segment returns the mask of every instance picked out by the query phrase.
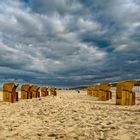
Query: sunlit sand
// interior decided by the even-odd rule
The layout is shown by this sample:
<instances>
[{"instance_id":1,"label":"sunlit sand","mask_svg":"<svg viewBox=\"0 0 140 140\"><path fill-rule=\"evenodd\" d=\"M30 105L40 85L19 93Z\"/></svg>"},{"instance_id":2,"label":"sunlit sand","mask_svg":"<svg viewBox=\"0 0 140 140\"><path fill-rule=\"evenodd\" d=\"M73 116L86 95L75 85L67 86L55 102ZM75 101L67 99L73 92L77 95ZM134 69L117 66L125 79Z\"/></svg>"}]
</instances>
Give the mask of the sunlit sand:
<instances>
[{"instance_id":1,"label":"sunlit sand","mask_svg":"<svg viewBox=\"0 0 140 140\"><path fill-rule=\"evenodd\" d=\"M50 96L44 97L25 100L21 100L15 103L8 103L0 102L0 140L20 140L24 139L39 140L53 140L57 139L64 140L110 140L140 140L140 94L136 93L136 105L132 106L121 106L115 105L115 94L113 94L113 99L106 101L97 101L97 98L88 96L86 91L82 91L79 93L74 90L63 90L58 92L58 96L54 97ZM2 92L0 98L2 97Z\"/></svg>"}]
</instances>

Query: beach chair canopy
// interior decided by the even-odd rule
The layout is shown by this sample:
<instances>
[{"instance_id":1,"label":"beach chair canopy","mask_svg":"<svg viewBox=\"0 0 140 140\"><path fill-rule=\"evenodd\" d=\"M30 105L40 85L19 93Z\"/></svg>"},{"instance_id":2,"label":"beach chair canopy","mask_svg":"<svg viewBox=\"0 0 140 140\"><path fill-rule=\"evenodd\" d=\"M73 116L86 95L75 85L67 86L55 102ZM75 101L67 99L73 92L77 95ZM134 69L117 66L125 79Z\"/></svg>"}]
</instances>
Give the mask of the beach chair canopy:
<instances>
[{"instance_id":1,"label":"beach chair canopy","mask_svg":"<svg viewBox=\"0 0 140 140\"><path fill-rule=\"evenodd\" d=\"M31 92L32 91L36 92L39 91L40 87L35 85L34 84L31 88Z\"/></svg>"},{"instance_id":2,"label":"beach chair canopy","mask_svg":"<svg viewBox=\"0 0 140 140\"><path fill-rule=\"evenodd\" d=\"M132 80L128 80L126 81L122 81L117 84L117 88L120 88L122 90L132 91L132 90L134 86L137 82L138 81Z\"/></svg>"},{"instance_id":3,"label":"beach chair canopy","mask_svg":"<svg viewBox=\"0 0 140 140\"><path fill-rule=\"evenodd\" d=\"M26 92L31 89L33 85L31 84L25 84L21 86L21 91L26 91Z\"/></svg>"},{"instance_id":4,"label":"beach chair canopy","mask_svg":"<svg viewBox=\"0 0 140 140\"><path fill-rule=\"evenodd\" d=\"M12 82L10 83L5 83L3 86L3 91L12 92L14 89L15 91L18 86L20 84L17 82Z\"/></svg>"},{"instance_id":5,"label":"beach chair canopy","mask_svg":"<svg viewBox=\"0 0 140 140\"><path fill-rule=\"evenodd\" d=\"M44 92L49 89L48 88L47 86L45 86L41 87L41 89L42 93L44 90Z\"/></svg>"},{"instance_id":6,"label":"beach chair canopy","mask_svg":"<svg viewBox=\"0 0 140 140\"><path fill-rule=\"evenodd\" d=\"M111 86L111 84L109 83L102 83L99 85L99 89L102 90L110 90Z\"/></svg>"}]
</instances>

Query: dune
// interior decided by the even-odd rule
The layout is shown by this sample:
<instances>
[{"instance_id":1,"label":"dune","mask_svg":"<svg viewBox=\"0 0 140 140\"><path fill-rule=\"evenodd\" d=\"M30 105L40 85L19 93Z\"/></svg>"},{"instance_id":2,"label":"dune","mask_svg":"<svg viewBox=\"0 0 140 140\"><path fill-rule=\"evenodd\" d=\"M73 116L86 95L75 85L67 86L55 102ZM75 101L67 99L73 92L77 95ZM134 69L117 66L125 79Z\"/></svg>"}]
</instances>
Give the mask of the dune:
<instances>
[{"instance_id":1,"label":"dune","mask_svg":"<svg viewBox=\"0 0 140 140\"><path fill-rule=\"evenodd\" d=\"M106 101L97 101L97 98L88 96L86 95L86 91L81 91L78 93L74 90L58 90L58 96L54 97L51 96L31 99L27 100L21 100L15 103L8 103L0 102L0 140L21 140L25 139L30 140L57 140L55 139L64 140L140 140L140 94L137 92L136 99L136 105L132 106L121 106L115 105L115 94L113 94L113 99ZM2 97L0 92L0 98Z\"/></svg>"}]
</instances>

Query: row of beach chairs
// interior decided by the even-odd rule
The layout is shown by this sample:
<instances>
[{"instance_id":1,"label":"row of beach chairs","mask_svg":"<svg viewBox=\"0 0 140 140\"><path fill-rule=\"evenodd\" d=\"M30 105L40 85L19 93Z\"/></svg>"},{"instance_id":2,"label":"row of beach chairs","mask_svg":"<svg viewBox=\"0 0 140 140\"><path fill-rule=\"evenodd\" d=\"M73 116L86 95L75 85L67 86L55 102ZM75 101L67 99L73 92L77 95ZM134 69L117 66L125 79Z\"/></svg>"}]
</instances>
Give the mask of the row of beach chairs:
<instances>
[{"instance_id":1,"label":"row of beach chairs","mask_svg":"<svg viewBox=\"0 0 140 140\"><path fill-rule=\"evenodd\" d=\"M118 83L117 82L116 89L116 105L135 105L135 92L133 91L132 90L134 86L137 82L138 81L133 80L130 80L126 81L122 81ZM112 84L108 83L102 83L99 85L91 86L87 88L87 95L97 97L99 101L106 101L110 99L112 99L112 92L110 91L112 86Z\"/></svg>"},{"instance_id":2,"label":"row of beach chairs","mask_svg":"<svg viewBox=\"0 0 140 140\"><path fill-rule=\"evenodd\" d=\"M45 97L43 96L48 96L49 94L49 88L46 86L41 87L36 85L30 84L25 84L21 86L21 99L26 99L39 98L40 96ZM5 102L9 102L13 103L19 100L19 92L18 94L17 89L19 85L20 84L16 82L13 82L9 83L5 83L3 86L3 101ZM55 96L57 95L56 89L55 87L51 87L50 90L50 95Z\"/></svg>"}]
</instances>

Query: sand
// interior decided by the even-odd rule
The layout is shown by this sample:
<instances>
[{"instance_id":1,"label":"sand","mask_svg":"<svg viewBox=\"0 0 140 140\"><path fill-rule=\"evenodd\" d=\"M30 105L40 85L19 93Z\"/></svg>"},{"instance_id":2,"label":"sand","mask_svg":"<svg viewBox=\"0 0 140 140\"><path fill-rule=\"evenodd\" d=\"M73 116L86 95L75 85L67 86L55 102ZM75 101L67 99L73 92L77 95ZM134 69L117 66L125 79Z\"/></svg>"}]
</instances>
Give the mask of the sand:
<instances>
[{"instance_id":1,"label":"sand","mask_svg":"<svg viewBox=\"0 0 140 140\"><path fill-rule=\"evenodd\" d=\"M140 94L137 94L137 100L136 105L132 106L115 106L115 93L112 100L106 101L99 101L94 97L90 97L86 95L86 91L81 91L79 94L75 91L66 91L58 91L58 97L52 97L50 96L46 97L42 97L38 99L22 100L16 103L6 103L0 102L0 140L24 140L22 139L29 140L57 140L55 139L62 140L140 140L140 102L138 99L140 98Z\"/></svg>"}]
</instances>

